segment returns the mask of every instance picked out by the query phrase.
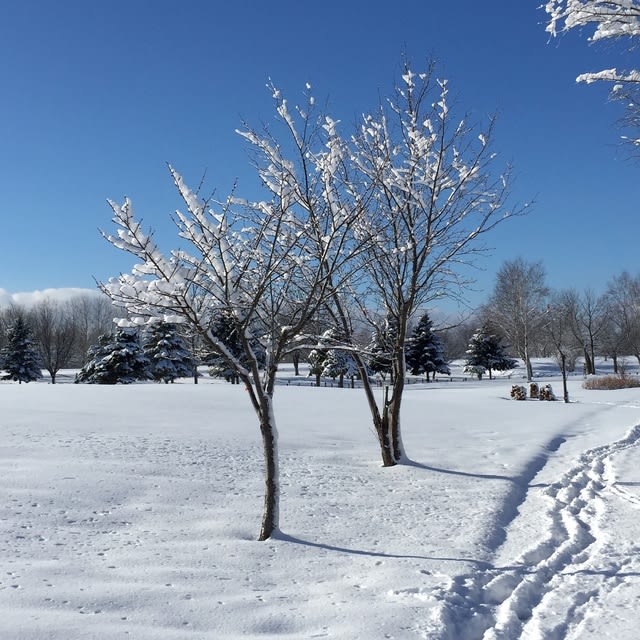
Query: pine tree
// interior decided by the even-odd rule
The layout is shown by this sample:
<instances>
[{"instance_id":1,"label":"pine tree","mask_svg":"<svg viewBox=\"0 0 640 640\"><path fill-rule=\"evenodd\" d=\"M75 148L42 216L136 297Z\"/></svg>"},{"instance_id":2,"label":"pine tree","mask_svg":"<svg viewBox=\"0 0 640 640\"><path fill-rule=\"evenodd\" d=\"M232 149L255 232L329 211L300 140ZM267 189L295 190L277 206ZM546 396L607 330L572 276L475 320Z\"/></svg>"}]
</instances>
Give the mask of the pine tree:
<instances>
[{"instance_id":1,"label":"pine tree","mask_svg":"<svg viewBox=\"0 0 640 640\"><path fill-rule=\"evenodd\" d=\"M238 331L237 325L232 315L223 311L214 318L211 327L212 334L224 344L234 358L245 366L249 364L246 355L243 351L242 341ZM239 384L239 376L231 363L220 354L206 354L204 361L209 367L210 375L223 378L228 382ZM259 366L263 366L266 358L263 346L256 340L251 340L250 345Z\"/></svg>"},{"instance_id":2,"label":"pine tree","mask_svg":"<svg viewBox=\"0 0 640 640\"><path fill-rule=\"evenodd\" d=\"M440 373L449 375L450 371L445 357L444 350L441 340L432 330L432 322L426 312L420 319L405 346L405 359L407 367L412 375L418 375L426 373L428 379L430 374Z\"/></svg>"},{"instance_id":3,"label":"pine tree","mask_svg":"<svg viewBox=\"0 0 640 640\"><path fill-rule=\"evenodd\" d=\"M498 337L490 333L487 327L483 326L471 338L467 352L467 359L465 367L465 372L474 373L481 379L483 374L488 370L490 379L492 379L492 372L513 369L517 365L517 361L505 354L505 348Z\"/></svg>"},{"instance_id":4,"label":"pine tree","mask_svg":"<svg viewBox=\"0 0 640 640\"><path fill-rule=\"evenodd\" d=\"M38 352L31 339L31 330L22 316L18 316L7 332L6 345L2 352L1 362L6 374L3 378L16 381L20 383L34 381L42 377Z\"/></svg>"},{"instance_id":5,"label":"pine tree","mask_svg":"<svg viewBox=\"0 0 640 640\"><path fill-rule=\"evenodd\" d=\"M327 360L328 350L320 347L310 350L307 360L310 365L309 374L315 376L316 386L320 386L321 378L323 374L326 358Z\"/></svg>"},{"instance_id":6,"label":"pine tree","mask_svg":"<svg viewBox=\"0 0 640 640\"><path fill-rule=\"evenodd\" d=\"M392 371L392 353L395 336L397 335L397 329L394 321L388 317L382 325L377 327L373 332L371 341L367 348L369 355L367 362L369 369L374 373L380 374L382 378Z\"/></svg>"},{"instance_id":7,"label":"pine tree","mask_svg":"<svg viewBox=\"0 0 640 640\"><path fill-rule=\"evenodd\" d=\"M151 364L141 348L137 331L131 329L123 328L117 330L115 334L108 334L100 336L98 344L91 347L88 352L87 362L77 375L75 382L95 384L128 384L140 380L145 380L150 378L149 368Z\"/></svg>"},{"instance_id":8,"label":"pine tree","mask_svg":"<svg viewBox=\"0 0 640 640\"><path fill-rule=\"evenodd\" d=\"M344 385L344 376L350 377L355 376L358 372L356 364L353 358L349 352L336 348L331 348L325 352L325 356L323 362L318 364L322 366L321 375L335 379L338 378L338 385L341 389ZM323 336L323 340L329 344L338 344L345 341L336 329L329 329Z\"/></svg>"},{"instance_id":9,"label":"pine tree","mask_svg":"<svg viewBox=\"0 0 640 640\"><path fill-rule=\"evenodd\" d=\"M183 338L178 332L176 325L162 322L152 326L147 335L143 348L144 352L150 363L149 371L154 380L174 383L175 378L189 377L193 374L194 363Z\"/></svg>"}]
</instances>

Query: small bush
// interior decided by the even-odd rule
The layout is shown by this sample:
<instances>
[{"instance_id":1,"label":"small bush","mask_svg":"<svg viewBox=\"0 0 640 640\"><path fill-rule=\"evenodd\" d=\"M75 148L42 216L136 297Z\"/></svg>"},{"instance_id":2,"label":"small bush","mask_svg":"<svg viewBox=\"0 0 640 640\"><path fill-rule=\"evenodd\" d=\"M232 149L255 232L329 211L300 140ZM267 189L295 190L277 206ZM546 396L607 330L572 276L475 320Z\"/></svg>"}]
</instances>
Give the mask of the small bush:
<instances>
[{"instance_id":1,"label":"small bush","mask_svg":"<svg viewBox=\"0 0 640 640\"><path fill-rule=\"evenodd\" d=\"M529 388L530 399L531 398L536 400L539 396L539 385L535 382L531 382Z\"/></svg>"},{"instance_id":2,"label":"small bush","mask_svg":"<svg viewBox=\"0 0 640 640\"><path fill-rule=\"evenodd\" d=\"M609 375L607 376L600 376L590 378L583 383L583 388L590 390L612 390L628 388L636 388L640 387L640 380L634 377L624 376Z\"/></svg>"}]
</instances>

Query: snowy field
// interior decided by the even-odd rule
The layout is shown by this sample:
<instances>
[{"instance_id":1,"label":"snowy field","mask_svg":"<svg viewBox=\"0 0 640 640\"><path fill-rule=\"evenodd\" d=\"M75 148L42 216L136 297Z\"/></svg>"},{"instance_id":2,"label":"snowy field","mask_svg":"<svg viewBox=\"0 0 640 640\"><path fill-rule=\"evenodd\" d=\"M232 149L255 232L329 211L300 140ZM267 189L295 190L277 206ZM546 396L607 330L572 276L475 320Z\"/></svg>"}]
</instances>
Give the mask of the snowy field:
<instances>
[{"instance_id":1,"label":"snowy field","mask_svg":"<svg viewBox=\"0 0 640 640\"><path fill-rule=\"evenodd\" d=\"M571 404L510 400L510 379L413 385L406 392L402 434L412 464L383 470L361 390L280 386L276 394L282 475L281 535L267 542L256 542L262 507L262 454L257 424L243 389L222 383L114 386L0 383L0 492L0 637L4 640L65 640L129 638L139 640L314 638L357 639L633 639L640 638L640 390L584 391L579 377L570 382ZM560 380L551 379L558 395Z\"/></svg>"}]
</instances>

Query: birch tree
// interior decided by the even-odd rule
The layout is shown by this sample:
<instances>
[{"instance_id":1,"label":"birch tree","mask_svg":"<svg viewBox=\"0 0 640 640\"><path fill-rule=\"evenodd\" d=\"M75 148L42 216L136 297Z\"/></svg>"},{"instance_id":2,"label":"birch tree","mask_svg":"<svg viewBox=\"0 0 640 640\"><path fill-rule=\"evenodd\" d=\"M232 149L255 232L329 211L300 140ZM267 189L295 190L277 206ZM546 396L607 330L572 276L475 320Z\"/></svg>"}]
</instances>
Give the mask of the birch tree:
<instances>
[{"instance_id":1,"label":"birch tree","mask_svg":"<svg viewBox=\"0 0 640 640\"><path fill-rule=\"evenodd\" d=\"M640 2L636 0L549 0L544 6L549 18L546 29L552 36L577 28L593 28L589 41L593 43L602 41L621 40L628 41L632 47L637 46L640 35ZM633 132L631 137L626 136L622 137L636 147L640 147L640 69L631 69L611 68L582 73L576 78L577 82L593 83L599 81L604 81L612 83L611 97L622 102L627 112L621 123Z\"/></svg>"},{"instance_id":2,"label":"birch tree","mask_svg":"<svg viewBox=\"0 0 640 640\"><path fill-rule=\"evenodd\" d=\"M353 251L346 248L347 232L359 208L338 195L338 174L344 164L344 145L337 133L337 123L326 115L315 115L314 99L309 93L302 108L292 110L276 88L272 87L280 138L270 131L258 131L246 126L238 132L248 142L267 199L257 202L240 199L235 192L221 202L192 191L174 168L168 168L185 207L174 215L179 237L190 247L165 253L134 215L132 204L127 198L123 204L110 203L117 232L103 234L112 245L133 255L139 262L130 272L103 283L102 288L129 317L120 323L147 324L160 320L188 324L202 339L208 350L224 358L247 388L247 396L258 420L263 445L265 472L265 503L259 539L266 540L279 529L279 491L277 429L273 402L278 364L299 344L299 338L327 297L339 289ZM242 349L238 357L211 329L213 318L222 313L231 317ZM263 367L252 346L258 341L266 355Z\"/></svg>"}]
</instances>

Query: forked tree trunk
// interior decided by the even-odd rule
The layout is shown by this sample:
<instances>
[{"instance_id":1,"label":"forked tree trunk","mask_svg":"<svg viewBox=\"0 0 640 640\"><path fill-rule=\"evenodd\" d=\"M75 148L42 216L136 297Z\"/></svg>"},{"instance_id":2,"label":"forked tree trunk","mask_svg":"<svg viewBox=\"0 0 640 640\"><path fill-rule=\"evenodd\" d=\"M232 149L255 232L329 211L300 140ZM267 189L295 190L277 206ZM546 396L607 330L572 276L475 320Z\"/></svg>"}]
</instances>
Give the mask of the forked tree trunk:
<instances>
[{"instance_id":1,"label":"forked tree trunk","mask_svg":"<svg viewBox=\"0 0 640 640\"><path fill-rule=\"evenodd\" d=\"M375 399L374 392L369 379L366 368L359 354L354 354L354 359L360 375L372 418L374 428L380 448L383 467L394 466L396 463L393 453L388 421L383 419L380 413Z\"/></svg>"}]
</instances>

